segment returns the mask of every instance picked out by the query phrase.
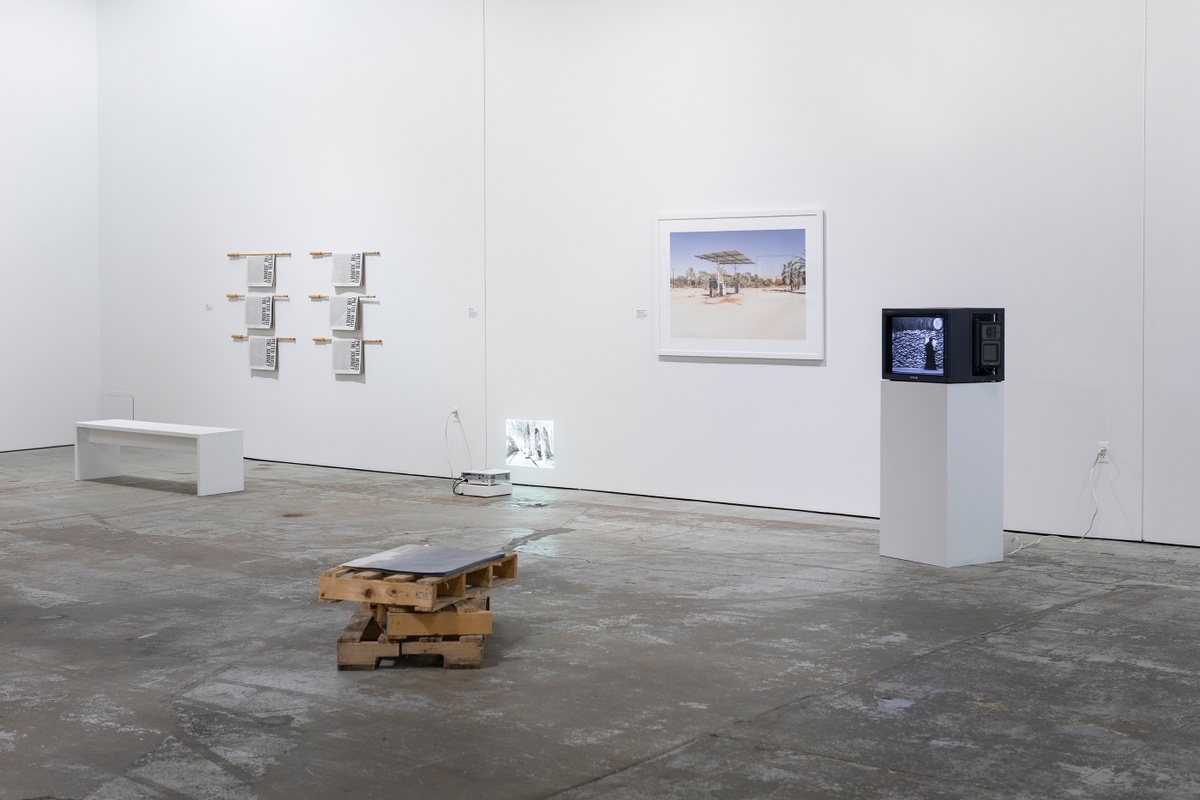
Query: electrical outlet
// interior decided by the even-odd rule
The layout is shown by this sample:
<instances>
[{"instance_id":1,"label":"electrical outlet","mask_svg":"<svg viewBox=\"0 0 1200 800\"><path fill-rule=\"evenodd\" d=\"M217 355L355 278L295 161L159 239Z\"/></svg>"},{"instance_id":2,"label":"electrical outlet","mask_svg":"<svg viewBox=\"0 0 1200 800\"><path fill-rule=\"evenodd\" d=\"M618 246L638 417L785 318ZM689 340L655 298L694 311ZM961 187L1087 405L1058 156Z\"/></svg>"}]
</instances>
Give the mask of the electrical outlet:
<instances>
[{"instance_id":1,"label":"electrical outlet","mask_svg":"<svg viewBox=\"0 0 1200 800\"><path fill-rule=\"evenodd\" d=\"M1109 444L1110 443L1101 441L1098 445L1097 463L1111 463Z\"/></svg>"},{"instance_id":2,"label":"electrical outlet","mask_svg":"<svg viewBox=\"0 0 1200 800\"><path fill-rule=\"evenodd\" d=\"M459 420L459 406L453 406L451 410L451 415L455 420Z\"/></svg>"}]
</instances>

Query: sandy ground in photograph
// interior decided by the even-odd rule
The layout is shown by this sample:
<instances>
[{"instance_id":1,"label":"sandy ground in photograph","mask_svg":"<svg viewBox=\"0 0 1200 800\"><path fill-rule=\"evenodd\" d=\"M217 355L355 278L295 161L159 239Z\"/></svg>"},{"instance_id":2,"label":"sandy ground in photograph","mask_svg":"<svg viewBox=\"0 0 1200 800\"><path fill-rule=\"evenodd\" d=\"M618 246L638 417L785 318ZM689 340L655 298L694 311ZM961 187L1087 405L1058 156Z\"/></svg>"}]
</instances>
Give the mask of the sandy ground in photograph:
<instances>
[{"instance_id":1,"label":"sandy ground in photograph","mask_svg":"<svg viewBox=\"0 0 1200 800\"><path fill-rule=\"evenodd\" d=\"M670 300L671 324L670 335L675 338L801 340L806 339L806 294L783 291L758 289L744 289L738 294L709 298L707 289L672 288Z\"/></svg>"}]
</instances>

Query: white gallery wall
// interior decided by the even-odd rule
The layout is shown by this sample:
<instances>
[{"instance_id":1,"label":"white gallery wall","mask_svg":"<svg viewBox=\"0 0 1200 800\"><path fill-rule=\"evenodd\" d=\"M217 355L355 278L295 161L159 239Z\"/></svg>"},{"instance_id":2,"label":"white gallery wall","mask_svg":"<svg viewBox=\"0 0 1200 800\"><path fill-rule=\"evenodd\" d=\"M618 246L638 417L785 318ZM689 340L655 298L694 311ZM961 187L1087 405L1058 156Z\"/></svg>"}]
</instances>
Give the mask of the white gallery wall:
<instances>
[{"instance_id":1,"label":"white gallery wall","mask_svg":"<svg viewBox=\"0 0 1200 800\"><path fill-rule=\"evenodd\" d=\"M1146 195L1145 424L1145 532L1148 540L1200 545L1200 532L1194 522L1196 485L1200 482L1197 454L1200 450L1200 429L1195 422L1200 403L1200 339L1195 310L1200 293L1200 248L1197 244L1196 221L1200 219L1200 57L1196 43L1200 28L1200 5L1190 0L1150 0L1148 18Z\"/></svg>"},{"instance_id":2,"label":"white gallery wall","mask_svg":"<svg viewBox=\"0 0 1200 800\"><path fill-rule=\"evenodd\" d=\"M164 3L139 0L99 2L101 244L104 390L134 394L138 418L244 428L248 457L428 474L447 474L444 421L453 404L467 420L483 418L483 53L481 3L431 0L324 2L212 0ZM330 345L313 343L313 337L330 337L329 301L309 300L309 294L335 295L330 259L309 256L312 252L379 251L366 259L361 334L383 343L366 346L363 376L332 375ZM246 292L246 262L227 253L291 252L278 259L274 335L297 338L280 344L277 372L250 372L247 342L243 302L225 295ZM462 446L461 431L451 429L453 445Z\"/></svg>"},{"instance_id":3,"label":"white gallery wall","mask_svg":"<svg viewBox=\"0 0 1200 800\"><path fill-rule=\"evenodd\" d=\"M94 348L99 330L101 382L84 367L68 374L92 410L103 392L133 394L138 417L246 428L248 457L441 475L466 467L464 431L478 467L502 465L506 417L554 420L556 470L516 469L516 481L876 516L879 498L879 309L886 306L997 305L1007 308L1005 527L1020 530L1082 534L1096 511L1091 536L1200 543L1200 533L1180 529L1197 472L1187 458L1195 432L1178 433L1199 394L1195 350L1184 307L1193 281L1187 210L1197 208L1195 12L1187 0L1016 1L624 0L553 2L546 0L261 0L98 0L99 277L98 326L81 310L72 330ZM827 358L819 364L664 361L655 356L656 222L662 216L825 211ZM307 251L380 250L368 259L362 334L372 339L360 379L329 374L327 306L309 293L331 294L328 263ZM250 374L243 318L244 264L226 253L280 251L276 335L298 338L281 346L277 374ZM12 406L43 428L30 445L64 444L75 410ZM1098 442L1109 442L1113 463L1092 468ZM464 429L445 425L452 406L460 407Z\"/></svg>"},{"instance_id":4,"label":"white gallery wall","mask_svg":"<svg viewBox=\"0 0 1200 800\"><path fill-rule=\"evenodd\" d=\"M4 289L3 342L0 352L0 451L73 442L73 420L95 416L100 408L100 347L96 332L100 326L98 252L96 30L95 4L89 0L3 0L0 4L0 240L0 275Z\"/></svg>"},{"instance_id":5,"label":"white gallery wall","mask_svg":"<svg viewBox=\"0 0 1200 800\"><path fill-rule=\"evenodd\" d=\"M1083 533L1091 514L1089 471L1098 441L1109 441L1119 468L1094 475L1102 508L1092 533L1122 538L1141 536L1141 276L1143 9L1141 2L658 2L550 3L534 0L487 2L488 110L488 299L490 348L487 390L492 432L506 414L555 420L559 431L554 474L523 468L515 478L552 484L876 515L879 492L880 308L887 306L1005 306L1009 328L1006 398L1006 526L1014 529ZM827 359L822 365L667 363L655 358L653 318L637 319L636 309L655 309L655 222L660 216L815 209L826 211ZM500 457L502 442L491 435L492 458Z\"/></svg>"}]
</instances>

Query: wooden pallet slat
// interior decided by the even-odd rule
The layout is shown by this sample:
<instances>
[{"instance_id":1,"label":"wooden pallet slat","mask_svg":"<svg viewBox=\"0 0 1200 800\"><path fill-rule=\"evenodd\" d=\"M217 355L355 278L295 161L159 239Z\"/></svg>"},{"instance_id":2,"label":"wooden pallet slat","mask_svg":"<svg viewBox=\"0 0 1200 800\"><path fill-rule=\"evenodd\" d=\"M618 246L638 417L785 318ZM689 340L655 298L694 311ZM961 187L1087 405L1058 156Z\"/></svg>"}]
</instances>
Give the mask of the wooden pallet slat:
<instances>
[{"instance_id":1,"label":"wooden pallet slat","mask_svg":"<svg viewBox=\"0 0 1200 800\"><path fill-rule=\"evenodd\" d=\"M339 642L337 648L337 666L339 670L372 670L377 668L380 658L398 658L400 654L401 643L389 642L369 642L349 643Z\"/></svg>"},{"instance_id":2,"label":"wooden pallet slat","mask_svg":"<svg viewBox=\"0 0 1200 800\"><path fill-rule=\"evenodd\" d=\"M476 587L484 587L491 588L493 578L494 564L487 564L480 568L466 572L466 580L467 586Z\"/></svg>"},{"instance_id":3,"label":"wooden pallet slat","mask_svg":"<svg viewBox=\"0 0 1200 800\"><path fill-rule=\"evenodd\" d=\"M493 619L491 611L478 611L471 613L461 613L452 611L420 612L388 611L386 622L386 630L389 638L417 636L441 635L482 635L491 634L493 629Z\"/></svg>"},{"instance_id":4,"label":"wooden pallet slat","mask_svg":"<svg viewBox=\"0 0 1200 800\"><path fill-rule=\"evenodd\" d=\"M513 553L507 555L502 559L494 564L493 573L493 580L491 586L493 588L497 587L497 579L502 580L506 583L515 581L517 574L517 554Z\"/></svg>"},{"instance_id":5,"label":"wooden pallet slat","mask_svg":"<svg viewBox=\"0 0 1200 800\"><path fill-rule=\"evenodd\" d=\"M353 574L339 573L333 570L327 570L318 576L318 595L321 600L333 601L348 600L348 601L431 607L436 596L436 586L431 586L414 581L399 581L383 579L357 579Z\"/></svg>"},{"instance_id":6,"label":"wooden pallet slat","mask_svg":"<svg viewBox=\"0 0 1200 800\"><path fill-rule=\"evenodd\" d=\"M343 567L336 567L323 571L318 578L318 596L323 601L349 601L411 607L416 610L435 611L467 598L475 598L516 579L517 554L510 554L499 560L452 575L433 577L418 577L411 575L386 575L373 570L359 570Z\"/></svg>"},{"instance_id":7,"label":"wooden pallet slat","mask_svg":"<svg viewBox=\"0 0 1200 800\"><path fill-rule=\"evenodd\" d=\"M342 634L339 638L338 642L358 642L362 640L368 627L374 622L374 613L370 605L365 603L359 605L344 628Z\"/></svg>"},{"instance_id":8,"label":"wooden pallet slat","mask_svg":"<svg viewBox=\"0 0 1200 800\"><path fill-rule=\"evenodd\" d=\"M375 617L374 609L368 603L361 603L345 627L337 643L337 666L339 670L374 670L381 658L397 658L400 654L400 644L395 642L379 641L382 631Z\"/></svg>"},{"instance_id":9,"label":"wooden pallet slat","mask_svg":"<svg viewBox=\"0 0 1200 800\"><path fill-rule=\"evenodd\" d=\"M481 597L468 597L454 604L446 609L455 613L472 613L489 610L489 596Z\"/></svg>"},{"instance_id":10,"label":"wooden pallet slat","mask_svg":"<svg viewBox=\"0 0 1200 800\"><path fill-rule=\"evenodd\" d=\"M417 580L419 584L433 587L437 597L444 598L448 597L457 598L466 596L467 584L465 572L450 576L427 577Z\"/></svg>"},{"instance_id":11,"label":"wooden pallet slat","mask_svg":"<svg viewBox=\"0 0 1200 800\"><path fill-rule=\"evenodd\" d=\"M482 664L483 647L484 643L481 636L478 640L468 638L427 642L419 641L407 641L401 644L401 655L435 655L443 657L443 668L479 668Z\"/></svg>"}]
</instances>

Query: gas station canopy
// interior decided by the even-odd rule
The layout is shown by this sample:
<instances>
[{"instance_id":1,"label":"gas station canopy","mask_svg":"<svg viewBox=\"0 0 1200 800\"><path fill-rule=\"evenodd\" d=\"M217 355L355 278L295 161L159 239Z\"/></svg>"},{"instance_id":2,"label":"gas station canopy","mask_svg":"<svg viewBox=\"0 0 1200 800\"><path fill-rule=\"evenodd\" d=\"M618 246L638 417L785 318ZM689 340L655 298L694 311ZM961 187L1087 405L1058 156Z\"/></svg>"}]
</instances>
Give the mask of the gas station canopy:
<instances>
[{"instance_id":1,"label":"gas station canopy","mask_svg":"<svg viewBox=\"0 0 1200 800\"><path fill-rule=\"evenodd\" d=\"M724 265L731 264L754 264L755 262L736 250L728 250L705 254L700 254L695 257L718 264Z\"/></svg>"}]
</instances>

